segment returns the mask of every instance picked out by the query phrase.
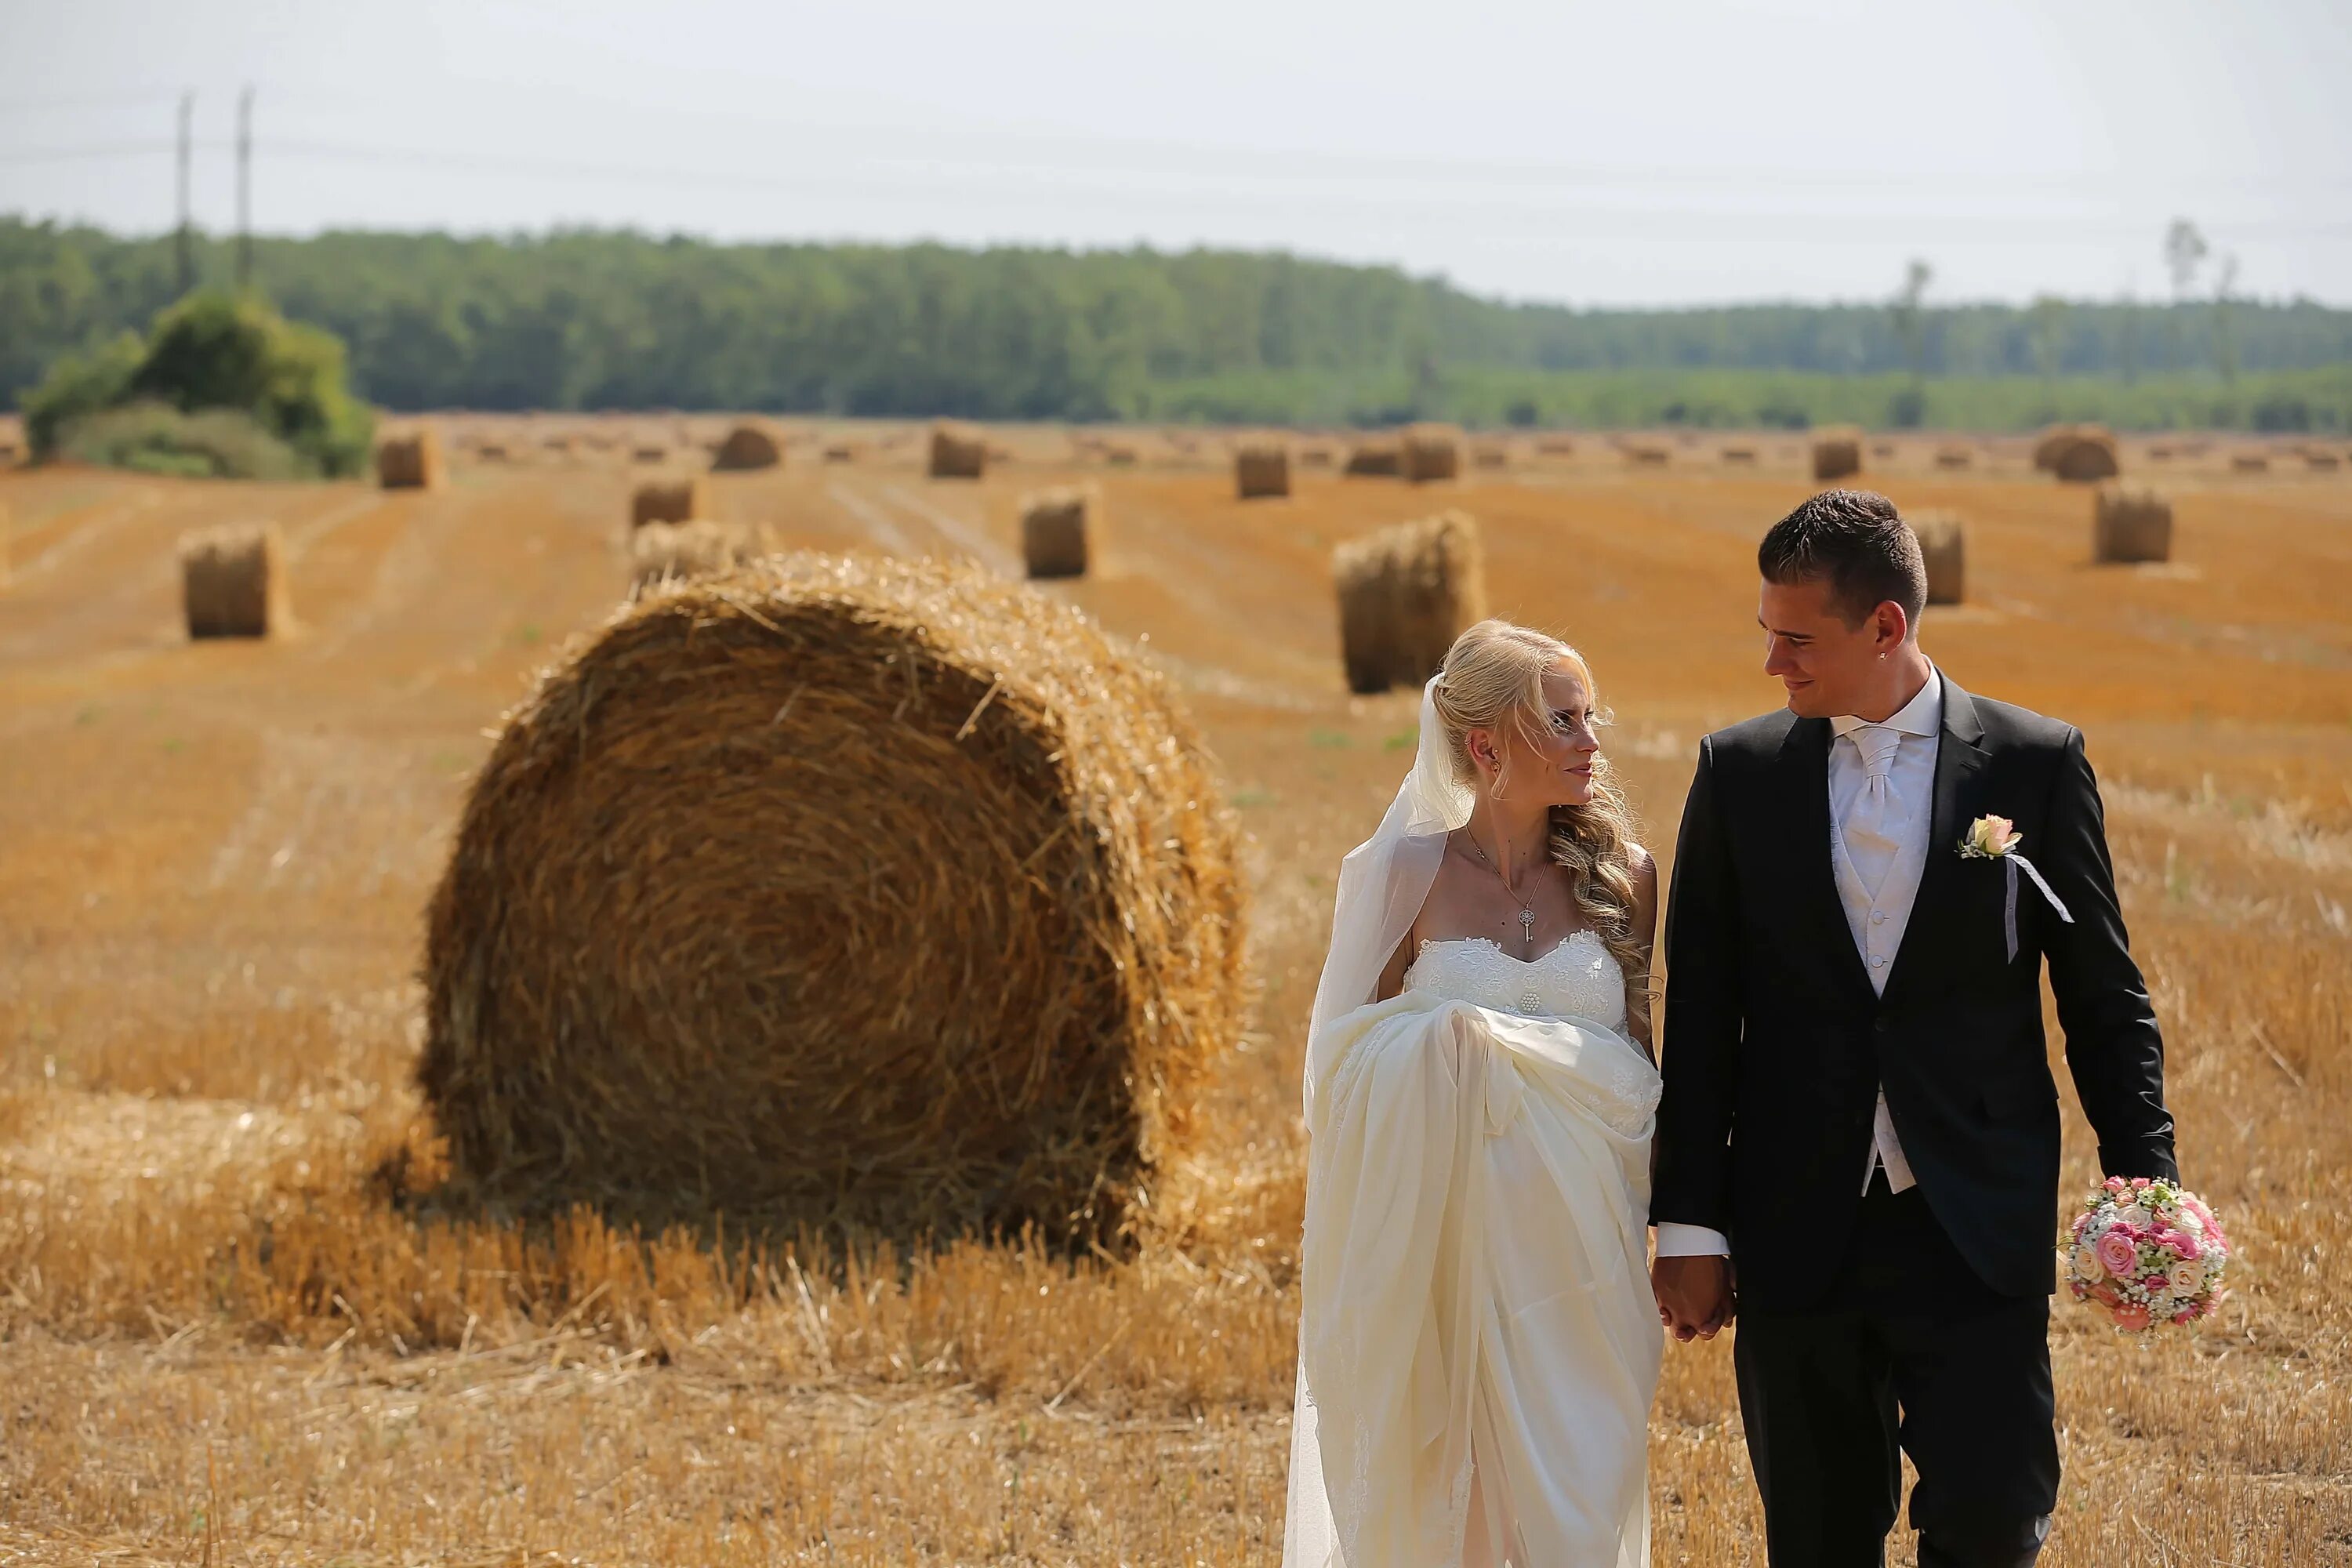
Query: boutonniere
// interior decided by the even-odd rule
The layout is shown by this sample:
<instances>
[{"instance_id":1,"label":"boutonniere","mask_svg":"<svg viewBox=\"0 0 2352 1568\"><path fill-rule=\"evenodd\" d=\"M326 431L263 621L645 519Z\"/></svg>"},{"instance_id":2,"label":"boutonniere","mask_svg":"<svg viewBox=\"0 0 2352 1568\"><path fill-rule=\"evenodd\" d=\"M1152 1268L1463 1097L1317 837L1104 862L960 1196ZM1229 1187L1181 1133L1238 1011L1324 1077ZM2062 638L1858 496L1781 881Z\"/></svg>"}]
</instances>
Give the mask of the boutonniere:
<instances>
[{"instance_id":1,"label":"boutonniere","mask_svg":"<svg viewBox=\"0 0 2352 1568\"><path fill-rule=\"evenodd\" d=\"M2072 924L2072 915L2032 863L2016 849L2022 837L2010 818L1988 815L1972 822L1957 850L1962 859L1999 860L2004 866L2007 887L2003 911L2008 959L2013 963L2018 952L2017 911L2020 870L2029 878L2062 921Z\"/></svg>"}]
</instances>

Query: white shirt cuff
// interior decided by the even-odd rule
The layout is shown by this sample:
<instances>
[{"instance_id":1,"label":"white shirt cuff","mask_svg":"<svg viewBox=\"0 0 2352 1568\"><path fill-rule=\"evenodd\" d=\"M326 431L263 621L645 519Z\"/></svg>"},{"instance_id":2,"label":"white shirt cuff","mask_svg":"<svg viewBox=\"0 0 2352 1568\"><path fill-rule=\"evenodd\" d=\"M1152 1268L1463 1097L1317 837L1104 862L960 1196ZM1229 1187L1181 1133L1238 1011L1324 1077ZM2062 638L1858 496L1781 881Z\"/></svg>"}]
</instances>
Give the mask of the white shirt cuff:
<instances>
[{"instance_id":1,"label":"white shirt cuff","mask_svg":"<svg viewBox=\"0 0 2352 1568\"><path fill-rule=\"evenodd\" d=\"M1689 1256L1729 1256L1731 1249L1727 1237L1715 1229L1700 1226L1673 1222L1662 1222L1656 1225L1656 1256L1660 1258Z\"/></svg>"}]
</instances>

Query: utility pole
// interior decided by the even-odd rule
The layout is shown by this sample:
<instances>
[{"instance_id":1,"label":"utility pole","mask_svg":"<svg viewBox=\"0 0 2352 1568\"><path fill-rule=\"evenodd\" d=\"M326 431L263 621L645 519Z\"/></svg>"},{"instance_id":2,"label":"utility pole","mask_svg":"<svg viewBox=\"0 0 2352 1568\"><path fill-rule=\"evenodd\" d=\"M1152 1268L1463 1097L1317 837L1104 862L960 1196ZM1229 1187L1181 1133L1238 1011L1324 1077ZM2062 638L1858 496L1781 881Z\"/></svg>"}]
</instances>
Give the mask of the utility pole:
<instances>
[{"instance_id":1,"label":"utility pole","mask_svg":"<svg viewBox=\"0 0 2352 1568\"><path fill-rule=\"evenodd\" d=\"M191 218L191 178L193 91L184 92L179 107L177 153L177 215L176 248L178 293L184 296L194 288L194 275Z\"/></svg>"},{"instance_id":2,"label":"utility pole","mask_svg":"<svg viewBox=\"0 0 2352 1568\"><path fill-rule=\"evenodd\" d=\"M246 86L239 98L237 153L237 206L238 243L236 265L236 287L241 293L251 289L253 264L251 224L251 115L254 95L253 87Z\"/></svg>"}]
</instances>

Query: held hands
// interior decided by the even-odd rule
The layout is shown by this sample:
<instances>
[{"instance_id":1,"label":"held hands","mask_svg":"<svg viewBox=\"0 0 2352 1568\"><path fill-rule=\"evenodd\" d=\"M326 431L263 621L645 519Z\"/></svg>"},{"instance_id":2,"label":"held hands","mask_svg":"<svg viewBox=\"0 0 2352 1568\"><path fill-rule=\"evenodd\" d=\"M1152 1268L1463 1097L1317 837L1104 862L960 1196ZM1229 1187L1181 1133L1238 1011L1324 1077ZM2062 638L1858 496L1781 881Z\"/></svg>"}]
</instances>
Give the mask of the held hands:
<instances>
[{"instance_id":1,"label":"held hands","mask_svg":"<svg viewBox=\"0 0 2352 1568\"><path fill-rule=\"evenodd\" d=\"M1653 1287L1661 1321L1683 1343L1696 1338L1711 1339L1736 1316L1736 1296L1729 1259L1720 1255L1659 1257L1652 1268Z\"/></svg>"}]
</instances>

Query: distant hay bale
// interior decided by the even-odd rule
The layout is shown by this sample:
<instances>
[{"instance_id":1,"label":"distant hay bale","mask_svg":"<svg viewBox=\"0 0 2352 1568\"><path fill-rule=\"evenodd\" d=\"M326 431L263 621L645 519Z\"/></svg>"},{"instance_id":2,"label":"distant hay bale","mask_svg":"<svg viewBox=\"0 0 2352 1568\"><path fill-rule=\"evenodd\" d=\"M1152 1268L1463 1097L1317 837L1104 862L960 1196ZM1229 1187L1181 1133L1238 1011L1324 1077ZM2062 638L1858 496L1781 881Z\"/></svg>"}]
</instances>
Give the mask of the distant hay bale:
<instances>
[{"instance_id":1,"label":"distant hay bale","mask_svg":"<svg viewBox=\"0 0 2352 1568\"><path fill-rule=\"evenodd\" d=\"M2231 455L2231 467L2232 471L2242 473L2263 473L2268 471L2270 465L2267 455L2260 452L2242 452Z\"/></svg>"},{"instance_id":2,"label":"distant hay bale","mask_svg":"<svg viewBox=\"0 0 2352 1568\"><path fill-rule=\"evenodd\" d=\"M12 572L12 558L10 542L10 511L5 504L0 504L0 586L5 586L10 582Z\"/></svg>"},{"instance_id":3,"label":"distant hay bale","mask_svg":"<svg viewBox=\"0 0 2352 1568\"><path fill-rule=\"evenodd\" d=\"M1757 449L1751 445L1743 444L1726 445L1720 451L1720 459L1727 465L1753 466L1758 458Z\"/></svg>"},{"instance_id":4,"label":"distant hay bale","mask_svg":"<svg viewBox=\"0 0 2352 1568\"><path fill-rule=\"evenodd\" d=\"M2152 461L2169 461L2175 454L2172 445L2159 442L2152 444L2147 448L2147 455Z\"/></svg>"},{"instance_id":5,"label":"distant hay bale","mask_svg":"<svg viewBox=\"0 0 2352 1568\"><path fill-rule=\"evenodd\" d=\"M1136 1215L1155 1169L1192 1144L1196 1090L1244 1026L1247 1004L1236 834L1208 756L1169 682L1051 596L964 564L798 554L653 591L626 608L511 715L474 784L428 915L422 1089L451 1157L457 1194L529 1215L588 1202L643 1224L723 1215L730 1228L856 1225L908 1237L1036 1225L1057 1241L1113 1239Z\"/></svg>"},{"instance_id":6,"label":"distant hay bale","mask_svg":"<svg viewBox=\"0 0 2352 1568\"><path fill-rule=\"evenodd\" d=\"M1667 444L1658 441L1629 441L1624 443L1622 449L1628 463L1635 467L1664 467L1671 461L1672 448Z\"/></svg>"},{"instance_id":7,"label":"distant hay bale","mask_svg":"<svg viewBox=\"0 0 2352 1568\"><path fill-rule=\"evenodd\" d=\"M856 456L856 447L849 443L834 443L825 446L823 451L823 460L828 463L846 463L854 461Z\"/></svg>"},{"instance_id":8,"label":"distant hay bale","mask_svg":"<svg viewBox=\"0 0 2352 1568\"><path fill-rule=\"evenodd\" d=\"M1291 492L1290 471L1290 450L1286 444L1276 441L1254 441L1244 444L1235 454L1235 476L1237 495L1240 500L1287 497Z\"/></svg>"},{"instance_id":9,"label":"distant hay bale","mask_svg":"<svg viewBox=\"0 0 2352 1568\"><path fill-rule=\"evenodd\" d=\"M766 553L766 539L760 530L742 524L699 519L682 522L652 521L634 530L630 542L633 584L640 589L664 581L719 574Z\"/></svg>"},{"instance_id":10,"label":"distant hay bale","mask_svg":"<svg viewBox=\"0 0 2352 1568\"><path fill-rule=\"evenodd\" d=\"M1310 445L1299 448L1297 458L1300 467L1322 468L1332 466L1335 455L1328 447L1318 445Z\"/></svg>"},{"instance_id":11,"label":"distant hay bale","mask_svg":"<svg viewBox=\"0 0 2352 1568\"><path fill-rule=\"evenodd\" d=\"M1811 472L1816 482L1827 482L1859 474L1863 468L1863 440L1860 431L1849 427L1829 427L1815 433L1811 444Z\"/></svg>"},{"instance_id":12,"label":"distant hay bale","mask_svg":"<svg viewBox=\"0 0 2352 1568\"><path fill-rule=\"evenodd\" d=\"M677 480L646 482L637 486L633 494L630 512L631 525L634 530L656 522L683 522L709 517L711 511L709 483L698 476Z\"/></svg>"},{"instance_id":13,"label":"distant hay bale","mask_svg":"<svg viewBox=\"0 0 2352 1568\"><path fill-rule=\"evenodd\" d=\"M276 523L215 525L183 533L178 542L185 624L190 638L264 637L289 628L290 618L281 532Z\"/></svg>"},{"instance_id":14,"label":"distant hay bale","mask_svg":"<svg viewBox=\"0 0 2352 1568\"><path fill-rule=\"evenodd\" d=\"M1886 441L1874 442L1869 448L1873 458L1880 459L1891 459L1896 455L1897 449L1895 443Z\"/></svg>"},{"instance_id":15,"label":"distant hay bale","mask_svg":"<svg viewBox=\"0 0 2352 1568\"><path fill-rule=\"evenodd\" d=\"M1013 459L1013 454L1011 448L1002 444L992 444L986 447L986 459L991 464L1011 463Z\"/></svg>"},{"instance_id":16,"label":"distant hay bale","mask_svg":"<svg viewBox=\"0 0 2352 1568\"><path fill-rule=\"evenodd\" d=\"M1400 474L1409 484L1456 479L1461 472L1463 433L1454 426L1433 424L1410 426L1399 435Z\"/></svg>"},{"instance_id":17,"label":"distant hay bale","mask_svg":"<svg viewBox=\"0 0 2352 1568\"><path fill-rule=\"evenodd\" d=\"M490 463L502 463L508 460L509 453L506 446L497 443L484 443L477 448L477 456L479 460Z\"/></svg>"},{"instance_id":18,"label":"distant hay bale","mask_svg":"<svg viewBox=\"0 0 2352 1568\"><path fill-rule=\"evenodd\" d=\"M1086 487L1067 487L1039 491L1021 498L1023 552L1027 575L1032 578L1060 578L1085 575L1090 563L1091 537L1099 521L1100 500L1094 489Z\"/></svg>"},{"instance_id":19,"label":"distant hay bale","mask_svg":"<svg viewBox=\"0 0 2352 1568\"><path fill-rule=\"evenodd\" d=\"M1112 445L1106 449L1106 461L1110 467L1128 468L1137 466L1139 455L1133 447L1122 445Z\"/></svg>"},{"instance_id":20,"label":"distant hay bale","mask_svg":"<svg viewBox=\"0 0 2352 1568\"><path fill-rule=\"evenodd\" d=\"M405 437L389 437L380 442L375 454L380 488L385 489L439 489L446 481L446 474L440 439L436 432L427 427Z\"/></svg>"},{"instance_id":21,"label":"distant hay bale","mask_svg":"<svg viewBox=\"0 0 2352 1568\"><path fill-rule=\"evenodd\" d=\"M542 438L541 445L543 450L559 455L568 454L572 450L572 441L569 437L556 435Z\"/></svg>"},{"instance_id":22,"label":"distant hay bale","mask_svg":"<svg viewBox=\"0 0 2352 1568\"><path fill-rule=\"evenodd\" d=\"M735 426L719 442L712 453L711 467L718 471L753 470L774 467L782 461L782 448L773 433L757 425L742 424Z\"/></svg>"},{"instance_id":23,"label":"distant hay bale","mask_svg":"<svg viewBox=\"0 0 2352 1568\"><path fill-rule=\"evenodd\" d=\"M1537 445L1538 455L1549 458L1565 458L1572 456L1576 448L1573 439L1564 436L1549 436L1538 439Z\"/></svg>"},{"instance_id":24,"label":"distant hay bale","mask_svg":"<svg viewBox=\"0 0 2352 1568\"><path fill-rule=\"evenodd\" d=\"M1472 450L1472 466L1481 469L1501 469L1509 467L1510 454L1508 447L1503 444L1488 442L1475 445Z\"/></svg>"},{"instance_id":25,"label":"distant hay bale","mask_svg":"<svg viewBox=\"0 0 2352 1568\"><path fill-rule=\"evenodd\" d=\"M2117 444L2113 435L2101 427L2078 426L2070 439L2058 443L2051 455L2049 470L2063 482L2090 483L2116 478L2120 470Z\"/></svg>"},{"instance_id":26,"label":"distant hay bale","mask_svg":"<svg viewBox=\"0 0 2352 1568\"><path fill-rule=\"evenodd\" d=\"M1970 448L1957 445L1947 445L1937 448L1934 456L1934 466L1939 469L1951 470L1966 469L1972 466L1974 458Z\"/></svg>"},{"instance_id":27,"label":"distant hay bale","mask_svg":"<svg viewBox=\"0 0 2352 1568\"><path fill-rule=\"evenodd\" d=\"M1361 440L1351 447L1342 471L1346 477L1399 477L1402 474L1404 459L1401 442L1392 437Z\"/></svg>"},{"instance_id":28,"label":"distant hay bale","mask_svg":"<svg viewBox=\"0 0 2352 1568\"><path fill-rule=\"evenodd\" d=\"M667 447L648 444L633 447L631 455L633 460L639 463L656 464L667 461L669 454Z\"/></svg>"},{"instance_id":29,"label":"distant hay bale","mask_svg":"<svg viewBox=\"0 0 2352 1568\"><path fill-rule=\"evenodd\" d=\"M2095 424L2056 425L2042 431L2032 449L2032 467L2069 482L2093 482L2116 477L2119 473L2118 447L2112 431Z\"/></svg>"},{"instance_id":30,"label":"distant hay bale","mask_svg":"<svg viewBox=\"0 0 2352 1568\"><path fill-rule=\"evenodd\" d=\"M988 459L988 447L983 433L975 426L942 420L932 426L929 437L929 473L931 478L978 479L983 477Z\"/></svg>"},{"instance_id":31,"label":"distant hay bale","mask_svg":"<svg viewBox=\"0 0 2352 1568\"><path fill-rule=\"evenodd\" d=\"M2341 467L2339 456L2334 452L2314 449L2306 451L2304 455L2306 467L2315 471L2334 472Z\"/></svg>"},{"instance_id":32,"label":"distant hay bale","mask_svg":"<svg viewBox=\"0 0 2352 1568\"><path fill-rule=\"evenodd\" d=\"M1334 552L1333 569L1340 613L1343 664L1350 690L1370 694L1398 686L1417 687L1434 672L1460 632L1485 616L1486 597L1482 541L1475 520L1458 510L1418 521L1396 524L1342 544Z\"/></svg>"},{"instance_id":33,"label":"distant hay bale","mask_svg":"<svg viewBox=\"0 0 2352 1568\"><path fill-rule=\"evenodd\" d=\"M1965 529L1961 518L1949 510L1922 510L1907 519L1917 539L1926 563L1928 605L1962 604L1966 586Z\"/></svg>"},{"instance_id":34,"label":"distant hay bale","mask_svg":"<svg viewBox=\"0 0 2352 1568\"><path fill-rule=\"evenodd\" d=\"M2094 560L2099 563L2121 563L2168 561L2170 557L2174 517L2170 501L2151 490L2106 486L2097 492L2095 510Z\"/></svg>"}]
</instances>

